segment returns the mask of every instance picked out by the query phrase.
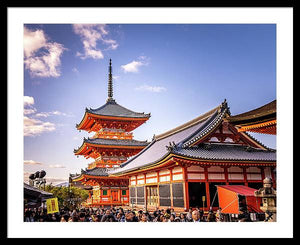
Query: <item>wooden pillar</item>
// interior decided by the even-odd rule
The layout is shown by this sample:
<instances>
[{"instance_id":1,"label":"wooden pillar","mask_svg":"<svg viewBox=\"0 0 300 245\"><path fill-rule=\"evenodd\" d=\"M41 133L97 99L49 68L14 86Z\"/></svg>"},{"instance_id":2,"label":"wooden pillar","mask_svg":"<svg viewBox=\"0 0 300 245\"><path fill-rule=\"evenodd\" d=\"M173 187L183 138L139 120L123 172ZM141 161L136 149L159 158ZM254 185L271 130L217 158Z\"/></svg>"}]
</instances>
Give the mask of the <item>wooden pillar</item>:
<instances>
[{"instance_id":1,"label":"wooden pillar","mask_svg":"<svg viewBox=\"0 0 300 245\"><path fill-rule=\"evenodd\" d=\"M244 180L245 186L248 186L247 173L246 171L247 167L243 167Z\"/></svg>"},{"instance_id":2,"label":"wooden pillar","mask_svg":"<svg viewBox=\"0 0 300 245\"><path fill-rule=\"evenodd\" d=\"M229 185L228 176L228 168L230 167L224 167L224 170L225 182L226 185Z\"/></svg>"},{"instance_id":3,"label":"wooden pillar","mask_svg":"<svg viewBox=\"0 0 300 245\"><path fill-rule=\"evenodd\" d=\"M118 191L118 202L122 204L123 204L122 199L122 192L121 187Z\"/></svg>"},{"instance_id":4,"label":"wooden pillar","mask_svg":"<svg viewBox=\"0 0 300 245\"><path fill-rule=\"evenodd\" d=\"M112 203L113 201L112 195L112 191L110 187L108 194L109 192L111 203L111 205L109 206L113 207Z\"/></svg>"},{"instance_id":5,"label":"wooden pillar","mask_svg":"<svg viewBox=\"0 0 300 245\"><path fill-rule=\"evenodd\" d=\"M273 187L275 190L276 188L276 177L274 172L275 168L276 167L271 167L271 176L273 184L272 188Z\"/></svg>"},{"instance_id":6,"label":"wooden pillar","mask_svg":"<svg viewBox=\"0 0 300 245\"><path fill-rule=\"evenodd\" d=\"M147 211L147 195L146 180L146 173L142 174L144 175L144 206Z\"/></svg>"},{"instance_id":7,"label":"wooden pillar","mask_svg":"<svg viewBox=\"0 0 300 245\"><path fill-rule=\"evenodd\" d=\"M159 181L160 183L159 176L159 171L157 171L157 194L158 198L157 203L157 207L161 206L160 205L159 192Z\"/></svg>"},{"instance_id":8,"label":"wooden pillar","mask_svg":"<svg viewBox=\"0 0 300 245\"><path fill-rule=\"evenodd\" d=\"M171 206L173 209L173 195L172 182L173 178L172 169L174 168L171 168L169 169L170 173L170 186L169 184L170 190L170 196Z\"/></svg>"},{"instance_id":9,"label":"wooden pillar","mask_svg":"<svg viewBox=\"0 0 300 245\"><path fill-rule=\"evenodd\" d=\"M205 179L206 195L206 201L207 209L210 205L210 193L209 188L208 173L208 169L207 167L203 168L205 169Z\"/></svg>"},{"instance_id":10,"label":"wooden pillar","mask_svg":"<svg viewBox=\"0 0 300 245\"><path fill-rule=\"evenodd\" d=\"M184 207L187 212L189 208L189 200L188 187L188 183L187 168L186 166L183 166L183 176L184 192Z\"/></svg>"},{"instance_id":11,"label":"wooden pillar","mask_svg":"<svg viewBox=\"0 0 300 245\"><path fill-rule=\"evenodd\" d=\"M262 182L265 178L265 172L264 171L265 167L261 167L260 170L261 168L261 172Z\"/></svg>"}]
</instances>

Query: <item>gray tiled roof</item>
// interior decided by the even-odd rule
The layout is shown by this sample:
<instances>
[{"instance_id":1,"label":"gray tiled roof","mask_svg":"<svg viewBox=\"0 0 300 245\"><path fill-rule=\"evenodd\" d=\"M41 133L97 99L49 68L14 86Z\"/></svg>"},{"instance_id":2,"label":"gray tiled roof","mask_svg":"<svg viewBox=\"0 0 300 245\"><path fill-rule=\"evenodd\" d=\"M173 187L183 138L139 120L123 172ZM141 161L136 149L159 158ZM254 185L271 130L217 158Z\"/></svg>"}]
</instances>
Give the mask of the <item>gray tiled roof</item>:
<instances>
[{"instance_id":1,"label":"gray tiled roof","mask_svg":"<svg viewBox=\"0 0 300 245\"><path fill-rule=\"evenodd\" d=\"M118 117L140 118L148 118L150 117L150 113L148 114L135 112L128 109L122 106L115 102L116 101L112 99L112 100L107 101L107 103L100 107L96 109L86 109L87 112L97 115L111 116Z\"/></svg>"},{"instance_id":2,"label":"gray tiled roof","mask_svg":"<svg viewBox=\"0 0 300 245\"><path fill-rule=\"evenodd\" d=\"M178 155L195 158L199 159L210 160L230 160L243 161L241 160L248 161L252 160L259 161L276 161L276 151L272 150L264 150L246 146L229 144L201 144L197 147L179 148L175 149L174 148L172 152Z\"/></svg>"},{"instance_id":3,"label":"gray tiled roof","mask_svg":"<svg viewBox=\"0 0 300 245\"><path fill-rule=\"evenodd\" d=\"M86 170L82 172L86 175L97 176L108 176L108 169L106 168L93 168L95 169L87 170Z\"/></svg>"},{"instance_id":4,"label":"gray tiled roof","mask_svg":"<svg viewBox=\"0 0 300 245\"><path fill-rule=\"evenodd\" d=\"M171 129L170 134L163 137L158 137L153 140L150 145L145 148L138 154L126 162L120 165L120 168L117 169L110 172L110 174L116 174L121 172L125 172L140 168L151 164L157 162L162 159L170 153L167 147L171 144L180 145L192 136L203 130L212 122L214 122L214 118L219 117L217 116L224 111L220 110L221 106L218 106L207 115L203 118L199 117L199 120L190 125L188 125L183 128L173 132Z\"/></svg>"},{"instance_id":5,"label":"gray tiled roof","mask_svg":"<svg viewBox=\"0 0 300 245\"><path fill-rule=\"evenodd\" d=\"M86 143L102 145L119 146L146 146L150 143L146 141L131 140L123 139L112 139L94 138L87 138L89 139L84 139L85 144Z\"/></svg>"}]
</instances>

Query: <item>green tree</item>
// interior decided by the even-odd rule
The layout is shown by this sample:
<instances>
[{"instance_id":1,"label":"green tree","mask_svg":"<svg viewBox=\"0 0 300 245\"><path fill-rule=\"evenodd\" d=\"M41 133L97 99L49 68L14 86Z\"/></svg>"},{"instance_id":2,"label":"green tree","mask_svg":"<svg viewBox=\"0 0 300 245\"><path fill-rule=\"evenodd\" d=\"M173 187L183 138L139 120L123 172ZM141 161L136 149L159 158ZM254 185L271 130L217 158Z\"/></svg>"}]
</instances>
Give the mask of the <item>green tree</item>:
<instances>
[{"instance_id":1,"label":"green tree","mask_svg":"<svg viewBox=\"0 0 300 245\"><path fill-rule=\"evenodd\" d=\"M60 208L65 207L72 209L77 207L89 197L88 191L83 189L72 186L70 187L60 187L52 186L51 184L45 186L45 191L52 193L54 194L52 195L58 199L58 203Z\"/></svg>"}]
</instances>

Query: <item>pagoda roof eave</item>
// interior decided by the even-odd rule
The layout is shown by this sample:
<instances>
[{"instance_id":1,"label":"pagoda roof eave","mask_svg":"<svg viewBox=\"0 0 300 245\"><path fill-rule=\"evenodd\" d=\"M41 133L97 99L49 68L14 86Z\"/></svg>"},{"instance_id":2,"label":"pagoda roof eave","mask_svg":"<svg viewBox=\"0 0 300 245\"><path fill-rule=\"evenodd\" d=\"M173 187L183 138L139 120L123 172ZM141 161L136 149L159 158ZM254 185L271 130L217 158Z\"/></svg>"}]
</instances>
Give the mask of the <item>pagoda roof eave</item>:
<instances>
[{"instance_id":1,"label":"pagoda roof eave","mask_svg":"<svg viewBox=\"0 0 300 245\"><path fill-rule=\"evenodd\" d=\"M102 120L119 121L133 121L146 122L150 118L150 114L146 114L149 115L149 116L139 118L133 117L118 116L100 115L92 113L93 112L86 111L83 118L79 124L76 124L77 131L78 130L89 130L89 127L86 126L90 123L92 124L94 123L91 123L91 120L102 119ZM90 118L90 119L87 118L91 117Z\"/></svg>"},{"instance_id":2,"label":"pagoda roof eave","mask_svg":"<svg viewBox=\"0 0 300 245\"><path fill-rule=\"evenodd\" d=\"M78 175L80 176L76 176L72 178L72 182L78 182L83 180L84 179L84 175L82 174Z\"/></svg>"},{"instance_id":3,"label":"pagoda roof eave","mask_svg":"<svg viewBox=\"0 0 300 245\"><path fill-rule=\"evenodd\" d=\"M149 142L145 141L130 140L126 140L102 139L98 138L92 139L87 138L89 139L84 138L82 145L76 150L75 148L74 151L75 155L85 154L83 152L86 147L89 147L94 148L92 147L101 148L105 148L124 149L144 149L148 144L149 146Z\"/></svg>"},{"instance_id":4,"label":"pagoda roof eave","mask_svg":"<svg viewBox=\"0 0 300 245\"><path fill-rule=\"evenodd\" d=\"M136 112L128 109L120 105L113 99L112 100L108 100L107 103L100 107L96 109L87 109L87 113L88 112L95 115L112 117L115 118L129 118L133 120L138 118L143 119L147 118L147 120L150 116L150 113L148 114Z\"/></svg>"},{"instance_id":5,"label":"pagoda roof eave","mask_svg":"<svg viewBox=\"0 0 300 245\"><path fill-rule=\"evenodd\" d=\"M132 117L124 116L110 115L106 115L96 114L90 111L87 111L87 113L97 118L104 119L109 119L114 120L114 119L118 120L122 120L139 121L145 121L149 119L150 118L150 114L145 114L145 116L143 117Z\"/></svg>"}]
</instances>

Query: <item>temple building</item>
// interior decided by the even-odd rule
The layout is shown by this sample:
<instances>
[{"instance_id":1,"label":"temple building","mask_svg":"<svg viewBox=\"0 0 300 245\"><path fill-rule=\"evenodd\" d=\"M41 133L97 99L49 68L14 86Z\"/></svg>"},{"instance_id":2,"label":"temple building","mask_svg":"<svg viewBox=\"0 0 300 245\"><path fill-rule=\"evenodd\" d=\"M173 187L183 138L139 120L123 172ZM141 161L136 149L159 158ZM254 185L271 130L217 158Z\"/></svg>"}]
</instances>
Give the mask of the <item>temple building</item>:
<instances>
[{"instance_id":1,"label":"temple building","mask_svg":"<svg viewBox=\"0 0 300 245\"><path fill-rule=\"evenodd\" d=\"M162 134L154 136L152 142L135 156L120 165L120 167L109 171L109 176L129 179L129 206L151 210L157 208L172 208L176 211L186 211L191 207L198 207L206 211L210 208L217 209L219 205L217 191L217 185L243 185L251 188L258 189L263 186L263 180L267 177L271 177L275 183L276 150L268 148L250 135L244 130L240 130L240 126L244 126L244 121L240 124L233 124L234 119L242 119L241 115L232 117L226 100L211 110L184 124ZM261 108L253 112L257 120L267 124L260 125L266 128L270 125L265 120L275 121L274 112L270 113Z\"/></svg>"},{"instance_id":2,"label":"temple building","mask_svg":"<svg viewBox=\"0 0 300 245\"><path fill-rule=\"evenodd\" d=\"M150 118L150 114L140 113L132 111L118 104L113 98L112 75L112 66L110 61L109 67L108 90L108 96L106 104L96 109L85 109L85 113L80 123L75 126L79 130L84 130L90 133L95 133L92 137L83 139L83 143L79 148L74 150L75 156L83 156L87 159L91 158L93 161L89 164L85 170L81 169L81 174L70 174L70 182L74 184L79 183L90 190L90 196L87 201L83 205L87 207L98 207L118 205L127 205L129 201L128 178L126 177L112 176L108 175L109 169L117 168L121 164L144 149L149 143L145 141L134 140L132 131L144 123Z\"/></svg>"},{"instance_id":3,"label":"temple building","mask_svg":"<svg viewBox=\"0 0 300 245\"><path fill-rule=\"evenodd\" d=\"M111 60L109 66L108 93L108 99L104 105L96 109L86 109L82 121L75 126L79 130L95 133L91 138L85 139L80 147L73 151L75 155L94 159L85 170L81 169L81 174L70 175L70 180L73 184L79 183L90 189L90 197L84 205L88 207L113 206L128 206L150 210L157 208L172 208L176 211L186 211L190 208L198 207L206 211L211 208L216 210L219 206L217 191L217 186L242 185L250 189L257 190L263 186L263 180L267 177L272 178L274 188L276 184L276 150L267 147L246 132L257 132L276 135L276 100L259 108L237 115L232 116L226 100L211 110L173 129L159 135L154 135L151 142L134 140L132 131L144 123L149 119L150 114L134 112L116 103L113 97Z\"/></svg>"}]
</instances>

